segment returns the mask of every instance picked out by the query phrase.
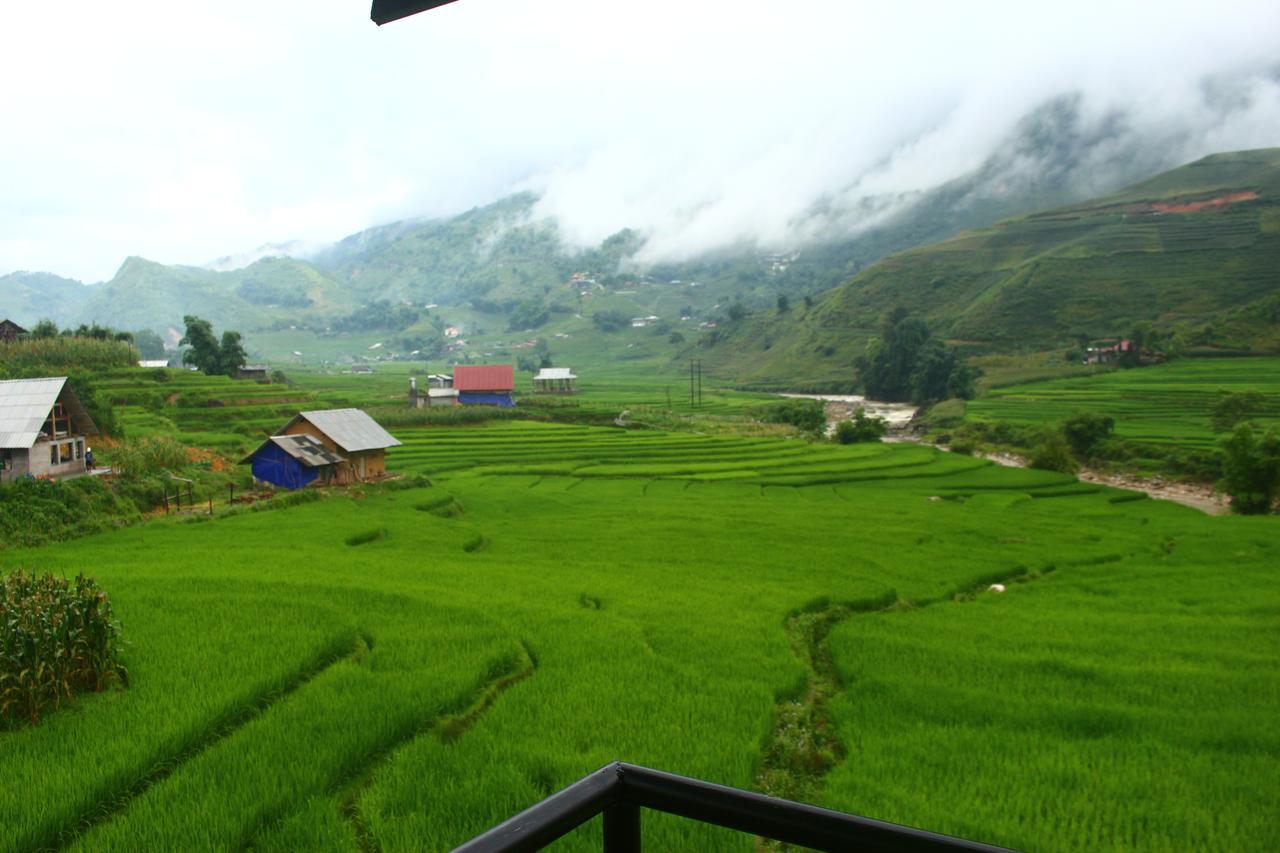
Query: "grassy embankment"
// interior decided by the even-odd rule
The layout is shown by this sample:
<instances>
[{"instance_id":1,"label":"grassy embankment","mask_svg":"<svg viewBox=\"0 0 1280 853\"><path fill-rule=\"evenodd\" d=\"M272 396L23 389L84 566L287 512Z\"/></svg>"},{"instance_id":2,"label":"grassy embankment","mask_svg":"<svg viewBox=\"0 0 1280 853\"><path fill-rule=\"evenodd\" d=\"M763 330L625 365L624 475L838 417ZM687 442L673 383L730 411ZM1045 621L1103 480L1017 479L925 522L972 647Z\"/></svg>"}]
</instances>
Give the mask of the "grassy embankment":
<instances>
[{"instance_id":1,"label":"grassy embankment","mask_svg":"<svg viewBox=\"0 0 1280 853\"><path fill-rule=\"evenodd\" d=\"M390 467L432 477L436 487L390 491L199 523L136 527L36 550L0 552L0 567L32 566L71 573L90 566L111 595L128 641L129 690L87 697L35 727L5 734L0 773L23 782L0 793L0 849L28 849L70 839L77 848L446 849L615 757L752 788L777 744L779 705L804 696L815 675L793 646L794 614L846 605L822 643L837 674L822 715L837 742L835 767L808 788L824 805L1029 849L1272 849L1280 842L1280 792L1271 784L1280 755L1273 715L1280 693L1275 568L1280 562L1274 519L1215 518L1043 472L1007 470L922 447L853 446L508 422L484 428L403 430ZM752 840L678 820L646 815L646 842L657 849L751 849ZM584 828L564 849L599 849L599 827ZM998 579L1010 586L1002 596L981 591Z\"/></svg>"},{"instance_id":2,"label":"grassy embankment","mask_svg":"<svg viewBox=\"0 0 1280 853\"><path fill-rule=\"evenodd\" d=\"M1127 370L1110 370L1089 375L993 388L964 407L964 424L944 423L942 428L962 436L967 432L986 439L999 435L996 424L1010 424L1007 439L1017 448L1019 440L1034 441L1039 430L1056 425L1085 410L1115 419L1115 437L1121 444L1102 448L1102 459L1145 470L1213 470L1212 454L1224 433L1213 426L1213 407L1227 395L1253 391L1261 395L1261 403L1247 419L1263 428L1280 425L1280 358L1219 359L1185 359L1158 366ZM959 407L948 403L945 412L957 417Z\"/></svg>"}]
</instances>

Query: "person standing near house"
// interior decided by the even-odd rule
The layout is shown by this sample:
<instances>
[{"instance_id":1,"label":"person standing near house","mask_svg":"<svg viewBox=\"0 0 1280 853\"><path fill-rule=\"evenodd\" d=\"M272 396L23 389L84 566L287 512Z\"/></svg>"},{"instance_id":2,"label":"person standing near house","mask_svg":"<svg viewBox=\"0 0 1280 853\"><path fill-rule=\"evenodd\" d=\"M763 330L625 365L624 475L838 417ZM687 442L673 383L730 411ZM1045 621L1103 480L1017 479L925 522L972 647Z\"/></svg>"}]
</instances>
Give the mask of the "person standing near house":
<instances>
[{"instance_id":1,"label":"person standing near house","mask_svg":"<svg viewBox=\"0 0 1280 853\"><path fill-rule=\"evenodd\" d=\"M92 448L87 448L85 454L85 465L87 470L93 470L95 466Z\"/></svg>"}]
</instances>

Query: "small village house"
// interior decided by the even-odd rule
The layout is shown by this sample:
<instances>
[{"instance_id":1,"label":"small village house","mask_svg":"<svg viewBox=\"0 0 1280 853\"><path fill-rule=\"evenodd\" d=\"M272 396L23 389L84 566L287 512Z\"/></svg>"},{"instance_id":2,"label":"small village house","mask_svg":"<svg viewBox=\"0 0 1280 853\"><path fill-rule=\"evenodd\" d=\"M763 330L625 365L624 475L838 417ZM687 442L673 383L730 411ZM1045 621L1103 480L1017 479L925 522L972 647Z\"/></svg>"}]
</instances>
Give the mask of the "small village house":
<instances>
[{"instance_id":1,"label":"small village house","mask_svg":"<svg viewBox=\"0 0 1280 853\"><path fill-rule=\"evenodd\" d=\"M576 393L576 375L572 373L570 368L562 367L548 367L540 370L533 378L535 394L571 394Z\"/></svg>"},{"instance_id":2,"label":"small village house","mask_svg":"<svg viewBox=\"0 0 1280 853\"><path fill-rule=\"evenodd\" d=\"M347 484L374 480L385 474L385 450L402 444L362 411L354 408L301 412L286 424L278 434L270 437L240 464L251 464L255 481L293 489L313 484Z\"/></svg>"},{"instance_id":3,"label":"small village house","mask_svg":"<svg viewBox=\"0 0 1280 853\"><path fill-rule=\"evenodd\" d=\"M12 343L17 341L20 336L27 334L27 330L12 321L8 319L0 320L0 342Z\"/></svg>"},{"instance_id":4,"label":"small village house","mask_svg":"<svg viewBox=\"0 0 1280 853\"><path fill-rule=\"evenodd\" d=\"M246 379L266 384L270 384L270 370L269 365L263 364L247 364L239 367L236 374L236 379Z\"/></svg>"},{"instance_id":5,"label":"small village house","mask_svg":"<svg viewBox=\"0 0 1280 853\"><path fill-rule=\"evenodd\" d=\"M60 478L80 475L86 473L86 436L98 434L98 429L68 385L66 376L49 378L0 381L0 480L7 482L26 476Z\"/></svg>"},{"instance_id":6,"label":"small village house","mask_svg":"<svg viewBox=\"0 0 1280 853\"><path fill-rule=\"evenodd\" d=\"M1129 353L1132 345L1128 339L1122 339L1113 345L1089 347L1086 351L1085 364L1101 364L1117 362L1125 355Z\"/></svg>"},{"instance_id":7,"label":"small village house","mask_svg":"<svg viewBox=\"0 0 1280 853\"><path fill-rule=\"evenodd\" d=\"M453 377L453 387L459 392L458 399L462 405L491 405L511 408L515 405L511 395L514 390L514 370L512 364L503 365L459 365L455 367Z\"/></svg>"},{"instance_id":8,"label":"small village house","mask_svg":"<svg viewBox=\"0 0 1280 853\"><path fill-rule=\"evenodd\" d=\"M451 406L458 405L458 391L452 387L452 378L433 374L428 377L428 388L424 390L418 389L416 377L410 377L409 406L415 408L423 408L431 406ZM442 381L448 379L447 385Z\"/></svg>"}]
</instances>

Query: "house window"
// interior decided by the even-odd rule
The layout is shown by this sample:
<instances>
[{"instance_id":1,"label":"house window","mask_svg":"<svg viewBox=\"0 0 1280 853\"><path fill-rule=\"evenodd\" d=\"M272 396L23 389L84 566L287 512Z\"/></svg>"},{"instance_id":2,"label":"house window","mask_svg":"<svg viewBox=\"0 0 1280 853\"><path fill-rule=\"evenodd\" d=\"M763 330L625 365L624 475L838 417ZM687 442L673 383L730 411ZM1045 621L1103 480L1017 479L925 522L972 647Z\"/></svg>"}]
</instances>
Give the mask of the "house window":
<instances>
[{"instance_id":1,"label":"house window","mask_svg":"<svg viewBox=\"0 0 1280 853\"><path fill-rule=\"evenodd\" d=\"M50 443L50 465L59 465L59 446L55 443Z\"/></svg>"},{"instance_id":2,"label":"house window","mask_svg":"<svg viewBox=\"0 0 1280 853\"><path fill-rule=\"evenodd\" d=\"M84 450L84 439L78 439L75 443L74 447L75 453L75 459L79 460L83 458Z\"/></svg>"}]
</instances>

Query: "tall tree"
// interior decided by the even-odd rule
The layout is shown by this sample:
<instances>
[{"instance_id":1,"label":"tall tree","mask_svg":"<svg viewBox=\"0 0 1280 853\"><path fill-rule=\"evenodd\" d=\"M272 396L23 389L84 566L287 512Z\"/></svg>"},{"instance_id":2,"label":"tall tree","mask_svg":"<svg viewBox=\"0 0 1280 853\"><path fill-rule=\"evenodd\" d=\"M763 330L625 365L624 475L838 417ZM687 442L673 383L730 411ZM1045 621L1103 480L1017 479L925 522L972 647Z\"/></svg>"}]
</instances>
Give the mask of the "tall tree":
<instances>
[{"instance_id":1,"label":"tall tree","mask_svg":"<svg viewBox=\"0 0 1280 853\"><path fill-rule=\"evenodd\" d=\"M224 331L220 344L210 322L188 314L184 319L186 333L179 343L190 348L183 354L183 363L193 365L208 375L235 375L239 367L245 363L247 356L242 346L240 332Z\"/></svg>"},{"instance_id":2,"label":"tall tree","mask_svg":"<svg viewBox=\"0 0 1280 853\"><path fill-rule=\"evenodd\" d=\"M247 362L247 355L241 343L241 334L236 331L224 331L222 336L218 354L218 365L220 373L230 376L235 376L241 366Z\"/></svg>"},{"instance_id":3,"label":"tall tree","mask_svg":"<svg viewBox=\"0 0 1280 853\"><path fill-rule=\"evenodd\" d=\"M1261 438L1256 437L1252 427L1241 423L1221 444L1223 477L1221 486L1230 495L1232 510L1242 514L1262 514L1270 511L1280 496L1280 435L1271 429Z\"/></svg>"}]
</instances>

